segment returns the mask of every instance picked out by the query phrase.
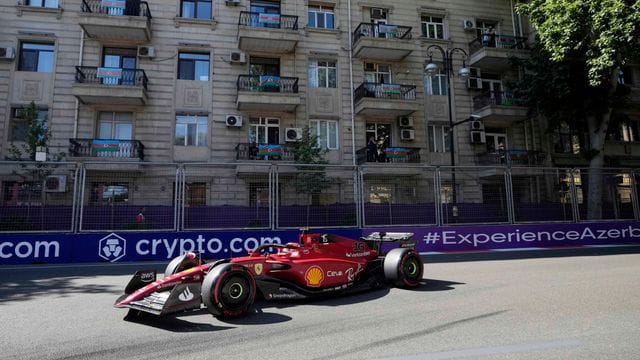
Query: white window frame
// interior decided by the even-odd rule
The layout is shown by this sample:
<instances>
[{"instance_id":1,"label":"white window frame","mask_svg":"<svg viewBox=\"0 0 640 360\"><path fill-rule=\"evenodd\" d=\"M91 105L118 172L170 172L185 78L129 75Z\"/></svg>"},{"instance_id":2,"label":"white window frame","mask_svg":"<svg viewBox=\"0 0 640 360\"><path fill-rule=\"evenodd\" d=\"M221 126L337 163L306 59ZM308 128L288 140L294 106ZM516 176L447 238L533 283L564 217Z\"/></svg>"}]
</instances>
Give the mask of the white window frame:
<instances>
[{"instance_id":1,"label":"white window frame","mask_svg":"<svg viewBox=\"0 0 640 360\"><path fill-rule=\"evenodd\" d=\"M445 153L449 152L450 147L449 138L450 130L448 125L440 124L434 124L428 125L429 143L429 151L436 153Z\"/></svg>"},{"instance_id":2,"label":"white window frame","mask_svg":"<svg viewBox=\"0 0 640 360\"><path fill-rule=\"evenodd\" d=\"M321 29L333 29L335 28L335 22L336 18L333 6L319 5L308 5L308 16L313 14L315 18L315 26L310 26L310 28ZM327 27L327 14L330 14L332 17L332 23L334 26L330 27ZM318 20L319 16L324 17L324 26L318 26ZM310 18L308 23L311 24Z\"/></svg>"},{"instance_id":3,"label":"white window frame","mask_svg":"<svg viewBox=\"0 0 640 360\"><path fill-rule=\"evenodd\" d=\"M430 96L447 96L447 75L442 72L442 70L438 70L438 73L433 75L425 75L424 84L425 88L424 89L425 95ZM435 88L436 91L434 91L434 86Z\"/></svg>"},{"instance_id":4,"label":"white window frame","mask_svg":"<svg viewBox=\"0 0 640 360\"><path fill-rule=\"evenodd\" d=\"M434 39L441 39L441 40L445 38L445 26L444 28L445 21L444 17L440 15L422 14L421 17L421 30L422 36L427 38ZM439 22L434 21L435 18L442 20Z\"/></svg>"},{"instance_id":5,"label":"white window frame","mask_svg":"<svg viewBox=\"0 0 640 360\"><path fill-rule=\"evenodd\" d=\"M338 80L337 75L337 61L333 60L312 60L309 64L308 78L309 80L309 86L313 88L337 88L337 84ZM331 84L330 81L330 73L334 74L333 78L335 83ZM321 76L321 70L324 70L324 76Z\"/></svg>"},{"instance_id":6,"label":"white window frame","mask_svg":"<svg viewBox=\"0 0 640 360\"><path fill-rule=\"evenodd\" d=\"M334 120L310 120L310 131L313 136L317 136L317 146L322 149L333 150L339 149L339 130L338 121Z\"/></svg>"},{"instance_id":7,"label":"white window frame","mask_svg":"<svg viewBox=\"0 0 640 360\"><path fill-rule=\"evenodd\" d=\"M175 118L176 118L176 133L174 136L174 146L208 146L208 119L209 121L208 115L196 114L177 114ZM194 144L190 145L188 140L189 138L189 125L195 126L196 130L195 133L195 139ZM179 127L184 128L184 133L185 135L183 144L176 144L178 129ZM185 122L178 123L179 118L187 121ZM199 120L203 119L207 120L203 125ZM204 134L201 141L201 134Z\"/></svg>"}]
</instances>

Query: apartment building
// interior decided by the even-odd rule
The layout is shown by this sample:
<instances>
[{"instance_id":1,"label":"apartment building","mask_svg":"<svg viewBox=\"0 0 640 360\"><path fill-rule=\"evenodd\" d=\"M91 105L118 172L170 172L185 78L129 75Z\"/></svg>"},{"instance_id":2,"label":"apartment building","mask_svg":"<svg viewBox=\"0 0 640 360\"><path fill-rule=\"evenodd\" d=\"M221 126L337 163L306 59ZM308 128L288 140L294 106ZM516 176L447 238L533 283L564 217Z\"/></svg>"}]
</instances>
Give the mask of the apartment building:
<instances>
[{"instance_id":1,"label":"apartment building","mask_svg":"<svg viewBox=\"0 0 640 360\"><path fill-rule=\"evenodd\" d=\"M255 201L267 181L261 164L292 162L291 144L299 139L306 125L316 134L330 164L349 166L365 164L383 176L403 175L396 167L412 164L480 166L487 165L580 166L570 130L550 138L509 90L509 81L517 79L518 71L509 65L509 56L526 58L532 37L527 22L513 11L513 1L437 0L412 1L274 0L163 0L153 1L126 0L1 0L0 25L0 156L7 156L10 144L24 140L24 124L18 116L23 107L34 101L52 133L49 154L64 152L66 160L84 162L108 161L108 165L88 165L87 181L103 172L146 172L145 163L225 163L227 171L221 171L239 188L230 191L246 194L237 198L239 203ZM634 166L637 129L628 128L613 144L621 165ZM323 203L340 202L353 195L347 182ZM262 176L247 192L242 172ZM193 186L192 191L209 193L210 202L215 203L214 190ZM433 74L425 74L425 66L432 63L438 66ZM173 182L169 171L160 187L171 186ZM500 190L487 183L483 193L490 194ZM493 35L483 42L483 32L492 28ZM629 84L635 69L624 73ZM451 157L451 123L455 152ZM469 191L466 200L481 196ZM533 185L522 186L523 197ZM502 175L485 173L484 179ZM477 190L478 180L468 186ZM457 74L464 67L467 77Z\"/></svg>"}]
</instances>

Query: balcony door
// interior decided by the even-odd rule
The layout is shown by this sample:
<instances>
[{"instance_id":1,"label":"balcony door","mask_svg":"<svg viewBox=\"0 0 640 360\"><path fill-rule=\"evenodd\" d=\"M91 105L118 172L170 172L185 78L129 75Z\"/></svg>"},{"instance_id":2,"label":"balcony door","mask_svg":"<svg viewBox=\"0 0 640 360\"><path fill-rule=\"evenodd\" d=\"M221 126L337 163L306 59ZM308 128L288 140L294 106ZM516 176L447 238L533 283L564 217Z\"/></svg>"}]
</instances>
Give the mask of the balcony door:
<instances>
[{"instance_id":1,"label":"balcony door","mask_svg":"<svg viewBox=\"0 0 640 360\"><path fill-rule=\"evenodd\" d=\"M507 135L503 132L499 132L499 129L487 129L486 136L486 147L487 153L500 153L508 149Z\"/></svg>"},{"instance_id":2,"label":"balcony door","mask_svg":"<svg viewBox=\"0 0 640 360\"><path fill-rule=\"evenodd\" d=\"M268 118L260 117L258 118L250 118L249 142L255 144L280 144L280 139L279 133L280 129L280 119L276 118Z\"/></svg>"},{"instance_id":3,"label":"balcony door","mask_svg":"<svg viewBox=\"0 0 640 360\"><path fill-rule=\"evenodd\" d=\"M391 146L392 128L390 124L386 123L382 123L368 122L366 125L366 137L367 141L372 137L375 139L377 148L377 153L374 160L377 161L382 162L386 161L385 156L385 149Z\"/></svg>"},{"instance_id":4,"label":"balcony door","mask_svg":"<svg viewBox=\"0 0 640 360\"><path fill-rule=\"evenodd\" d=\"M129 112L100 112L98 123L98 139L132 140L133 124L133 114Z\"/></svg>"},{"instance_id":5,"label":"balcony door","mask_svg":"<svg viewBox=\"0 0 640 360\"><path fill-rule=\"evenodd\" d=\"M118 48L104 48L103 55L103 67L115 68L122 69L122 73L121 77L107 77L102 79L103 84L112 85L126 85L131 86L135 85L135 70L137 66L137 53L136 49Z\"/></svg>"},{"instance_id":6,"label":"balcony door","mask_svg":"<svg viewBox=\"0 0 640 360\"><path fill-rule=\"evenodd\" d=\"M379 25L384 25L388 23L387 14L388 14L387 9L381 8L371 8L370 11L371 21L374 25L374 36L377 37L384 38L388 37L388 33L384 31L380 31Z\"/></svg>"},{"instance_id":7,"label":"balcony door","mask_svg":"<svg viewBox=\"0 0 640 360\"><path fill-rule=\"evenodd\" d=\"M501 81L497 80L491 80L482 78L482 92L489 95L492 105L502 105L503 91Z\"/></svg>"},{"instance_id":8,"label":"balcony door","mask_svg":"<svg viewBox=\"0 0 640 360\"><path fill-rule=\"evenodd\" d=\"M391 67L389 64L365 63L364 65L365 81L366 82L382 84L388 84L392 83L392 76Z\"/></svg>"},{"instance_id":9,"label":"balcony door","mask_svg":"<svg viewBox=\"0 0 640 360\"><path fill-rule=\"evenodd\" d=\"M253 0L250 5L251 17L251 26L255 27L276 28L280 28L280 1Z\"/></svg>"}]
</instances>

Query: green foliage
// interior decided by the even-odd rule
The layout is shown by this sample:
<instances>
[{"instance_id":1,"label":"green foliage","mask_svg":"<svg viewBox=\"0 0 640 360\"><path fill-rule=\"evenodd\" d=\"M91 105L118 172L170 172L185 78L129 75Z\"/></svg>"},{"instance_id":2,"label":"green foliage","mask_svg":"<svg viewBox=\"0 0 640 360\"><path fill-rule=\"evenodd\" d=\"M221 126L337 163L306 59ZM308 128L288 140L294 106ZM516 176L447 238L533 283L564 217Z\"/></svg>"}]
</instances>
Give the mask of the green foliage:
<instances>
[{"instance_id":1,"label":"green foliage","mask_svg":"<svg viewBox=\"0 0 640 360\"><path fill-rule=\"evenodd\" d=\"M585 63L588 82L590 86L597 87L610 82L614 70L638 56L638 46L640 42L640 0L532 0L518 5L519 12L530 17L531 22L537 30L537 34L543 47L548 51L552 60L558 62L576 56L581 57Z\"/></svg>"},{"instance_id":2,"label":"green foliage","mask_svg":"<svg viewBox=\"0 0 640 360\"><path fill-rule=\"evenodd\" d=\"M331 179L327 178L324 165L328 162L323 158L328 150L318 147L318 138L311 133L310 129L307 125L302 132L302 139L294 144L293 150L294 158L296 164L309 164L310 166L299 165L295 167L300 171L296 178L295 184L297 192L308 194L319 194L325 189L330 187L331 183Z\"/></svg>"}]
</instances>

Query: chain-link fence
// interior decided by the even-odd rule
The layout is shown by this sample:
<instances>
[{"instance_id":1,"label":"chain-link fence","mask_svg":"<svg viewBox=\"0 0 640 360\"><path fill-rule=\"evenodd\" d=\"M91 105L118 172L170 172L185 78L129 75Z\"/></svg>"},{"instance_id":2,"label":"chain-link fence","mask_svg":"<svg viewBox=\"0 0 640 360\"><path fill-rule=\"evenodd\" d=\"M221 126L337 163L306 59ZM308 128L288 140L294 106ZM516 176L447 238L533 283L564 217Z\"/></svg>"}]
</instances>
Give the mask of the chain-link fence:
<instances>
[{"instance_id":1,"label":"chain-link fence","mask_svg":"<svg viewBox=\"0 0 640 360\"><path fill-rule=\"evenodd\" d=\"M304 165L257 162L212 164L187 164L132 162L69 163L65 162L7 162L0 162L2 205L0 209L0 232L52 231L69 232L131 230L140 231L159 230L172 231L206 229L266 229L312 227L430 226L434 225L629 220L640 219L638 196L640 172L627 169L581 169L526 167L436 167L414 164L369 164L360 166Z\"/></svg>"}]
</instances>

